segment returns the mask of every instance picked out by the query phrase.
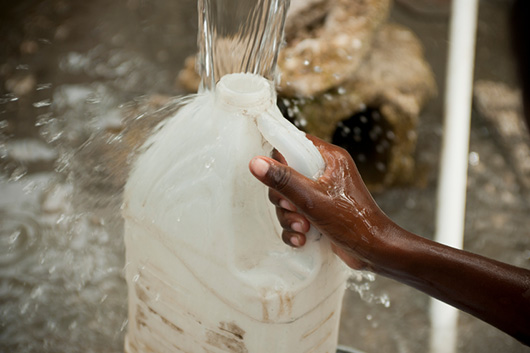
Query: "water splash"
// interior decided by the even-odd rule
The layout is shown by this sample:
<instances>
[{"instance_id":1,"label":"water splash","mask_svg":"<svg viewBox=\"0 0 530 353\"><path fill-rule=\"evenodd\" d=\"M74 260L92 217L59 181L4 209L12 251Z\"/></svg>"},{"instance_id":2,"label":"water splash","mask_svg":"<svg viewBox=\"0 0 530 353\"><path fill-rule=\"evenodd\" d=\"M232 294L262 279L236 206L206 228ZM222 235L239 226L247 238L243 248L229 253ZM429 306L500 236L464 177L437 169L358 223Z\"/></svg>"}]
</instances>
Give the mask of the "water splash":
<instances>
[{"instance_id":1,"label":"water splash","mask_svg":"<svg viewBox=\"0 0 530 353\"><path fill-rule=\"evenodd\" d=\"M386 308L389 308L391 304L389 296L385 293L378 294L373 291L371 284L376 280L376 276L372 273L360 271L353 271L347 281L347 288L359 294L360 298L364 301L371 304L378 304L382 305Z\"/></svg>"}]
</instances>

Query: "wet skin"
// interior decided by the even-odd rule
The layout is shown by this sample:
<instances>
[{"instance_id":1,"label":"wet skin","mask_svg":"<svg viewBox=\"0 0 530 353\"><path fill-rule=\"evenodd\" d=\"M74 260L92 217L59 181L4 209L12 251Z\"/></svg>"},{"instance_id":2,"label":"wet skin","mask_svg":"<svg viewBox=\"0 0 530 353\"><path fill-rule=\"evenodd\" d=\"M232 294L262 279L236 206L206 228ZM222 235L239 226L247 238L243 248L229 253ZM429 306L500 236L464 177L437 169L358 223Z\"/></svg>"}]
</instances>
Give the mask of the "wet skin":
<instances>
[{"instance_id":1,"label":"wet skin","mask_svg":"<svg viewBox=\"0 0 530 353\"><path fill-rule=\"evenodd\" d=\"M275 151L272 158L260 156L251 160L249 167L255 177L270 188L269 198L276 207L277 216L283 229L282 238L285 243L298 248L306 243L306 234L311 224L331 240L333 251L349 266L355 269L369 270L413 287L475 316L516 338L526 345L530 345L530 270L516 267L464 251L445 246L404 230L387 217L376 204L363 182L351 157L346 151L312 136L306 135L319 150L327 164L324 173L316 182L308 179L287 166L284 157Z\"/></svg>"}]
</instances>

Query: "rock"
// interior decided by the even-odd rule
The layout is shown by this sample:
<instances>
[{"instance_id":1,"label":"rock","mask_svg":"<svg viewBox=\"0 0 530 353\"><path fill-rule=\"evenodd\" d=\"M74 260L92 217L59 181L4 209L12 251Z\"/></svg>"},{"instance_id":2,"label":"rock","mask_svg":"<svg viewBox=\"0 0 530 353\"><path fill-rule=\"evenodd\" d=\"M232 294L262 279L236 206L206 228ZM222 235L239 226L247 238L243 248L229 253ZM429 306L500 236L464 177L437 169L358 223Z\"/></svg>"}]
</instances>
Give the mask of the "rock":
<instances>
[{"instance_id":1,"label":"rock","mask_svg":"<svg viewBox=\"0 0 530 353\"><path fill-rule=\"evenodd\" d=\"M359 1L345 0L333 0L318 23L306 23L305 27L296 27L296 37L289 33L287 45L281 50L278 62L280 77L278 89L280 93L287 96L310 97L326 91L342 83L355 74L366 55L370 50L374 36L382 23L387 19L390 6L390 0L363 0ZM317 1L316 13L320 15L321 11Z\"/></svg>"},{"instance_id":2,"label":"rock","mask_svg":"<svg viewBox=\"0 0 530 353\"><path fill-rule=\"evenodd\" d=\"M289 10L286 18L284 32L285 40L288 42L299 36L300 33L308 28L314 28L323 22L332 5L336 1L320 0L292 0L290 4Z\"/></svg>"},{"instance_id":3,"label":"rock","mask_svg":"<svg viewBox=\"0 0 530 353\"><path fill-rule=\"evenodd\" d=\"M304 130L328 141L333 141L333 136L340 122L369 109L378 111L384 121L379 125L391 138L389 151L381 161L385 164L385 171L378 178L362 175L373 190L397 183L409 182L413 178L414 166L413 156L416 144L416 129L421 109L430 98L437 93L433 74L429 65L424 59L421 43L411 31L399 25L389 24L382 28L375 39L372 50L355 75L341 85L312 99L295 100L299 110L298 119L301 119ZM356 163L363 164L362 160Z\"/></svg>"}]
</instances>

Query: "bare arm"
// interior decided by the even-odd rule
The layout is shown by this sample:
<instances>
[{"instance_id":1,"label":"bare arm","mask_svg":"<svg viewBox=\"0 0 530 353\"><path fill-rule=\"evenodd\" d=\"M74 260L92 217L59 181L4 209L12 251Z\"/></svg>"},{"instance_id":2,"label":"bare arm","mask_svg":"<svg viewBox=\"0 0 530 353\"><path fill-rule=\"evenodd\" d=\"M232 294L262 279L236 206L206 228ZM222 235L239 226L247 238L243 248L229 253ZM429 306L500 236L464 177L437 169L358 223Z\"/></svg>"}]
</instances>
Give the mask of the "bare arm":
<instances>
[{"instance_id":1,"label":"bare arm","mask_svg":"<svg viewBox=\"0 0 530 353\"><path fill-rule=\"evenodd\" d=\"M277 207L277 214L283 229L282 240L293 246L303 246L310 223L331 240L333 249L338 256L352 268L370 270L418 289L434 297L469 313L511 335L525 344L530 346L530 271L496 261L474 254L442 245L404 230L389 219L378 207L363 183L352 159L346 151L313 137L308 136L319 149L327 164L325 174L317 182L309 180L287 166L282 156L276 152L275 158L257 157L250 162L250 170L256 177L270 188L270 199Z\"/></svg>"}]
</instances>

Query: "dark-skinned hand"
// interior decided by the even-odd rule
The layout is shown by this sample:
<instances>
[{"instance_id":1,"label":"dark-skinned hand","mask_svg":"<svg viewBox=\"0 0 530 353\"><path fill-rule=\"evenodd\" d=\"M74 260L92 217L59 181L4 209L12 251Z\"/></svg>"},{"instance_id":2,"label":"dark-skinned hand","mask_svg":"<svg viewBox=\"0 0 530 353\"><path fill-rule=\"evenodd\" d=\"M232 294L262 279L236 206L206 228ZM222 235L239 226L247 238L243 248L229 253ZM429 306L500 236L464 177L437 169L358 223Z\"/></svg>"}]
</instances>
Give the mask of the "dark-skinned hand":
<instances>
[{"instance_id":1,"label":"dark-skinned hand","mask_svg":"<svg viewBox=\"0 0 530 353\"><path fill-rule=\"evenodd\" d=\"M343 149L312 136L306 135L320 151L327 167L322 176L316 181L310 180L288 166L284 158L278 151L274 150L272 158L256 157L250 163L250 169L254 176L270 188L269 195L270 201L275 205L278 219L283 229L282 238L285 243L295 247L303 246L311 224L331 240L333 251L349 266L356 269L370 268L370 251L378 240L381 228L389 221L376 204L366 187L350 155Z\"/></svg>"},{"instance_id":2,"label":"dark-skinned hand","mask_svg":"<svg viewBox=\"0 0 530 353\"><path fill-rule=\"evenodd\" d=\"M333 251L349 266L356 269L367 269L413 287L475 316L506 332L530 346L530 270L507 264L475 254L446 246L407 231L393 222L380 210L364 184L350 155L344 150L314 137L307 135L320 152L326 164L324 174L316 181L310 180L289 167L281 154L275 151L272 158L260 156L252 159L249 168L254 176L270 188L269 198L276 207L278 220L283 228L282 239L291 246L300 247L306 243L306 235L311 225L331 240Z\"/></svg>"}]
</instances>

